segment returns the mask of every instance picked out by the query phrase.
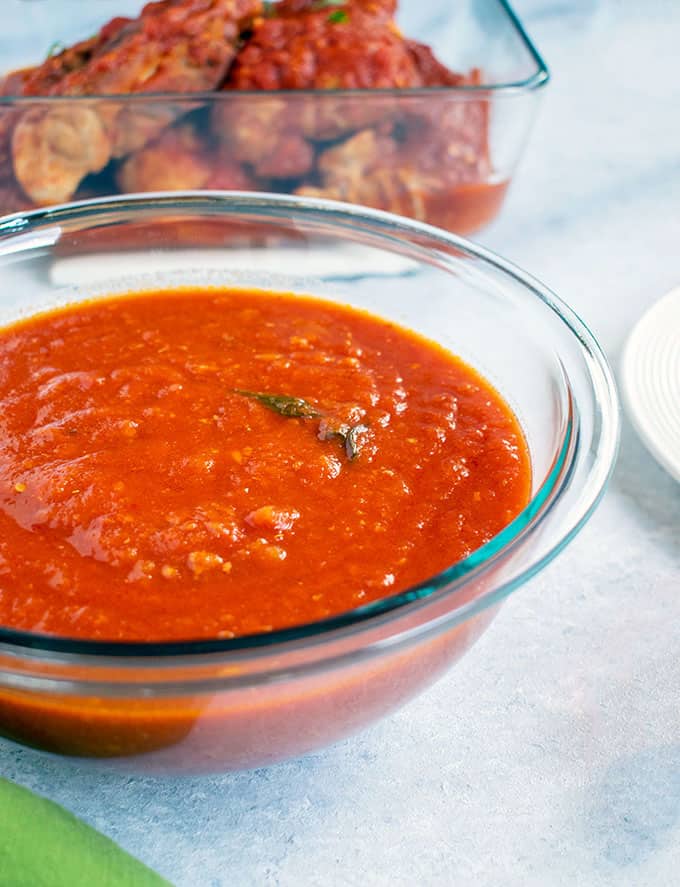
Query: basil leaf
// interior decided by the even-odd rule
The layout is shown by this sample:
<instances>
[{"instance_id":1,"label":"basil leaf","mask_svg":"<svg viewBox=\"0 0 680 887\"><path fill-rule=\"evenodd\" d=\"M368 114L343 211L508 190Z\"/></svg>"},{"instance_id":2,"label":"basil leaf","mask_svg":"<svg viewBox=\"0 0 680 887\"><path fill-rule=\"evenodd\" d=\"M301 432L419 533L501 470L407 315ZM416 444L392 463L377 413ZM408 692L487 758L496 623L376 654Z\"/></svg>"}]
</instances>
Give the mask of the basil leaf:
<instances>
[{"instance_id":1,"label":"basil leaf","mask_svg":"<svg viewBox=\"0 0 680 887\"><path fill-rule=\"evenodd\" d=\"M314 406L301 398L280 394L272 394L260 392L255 392L243 390L236 390L236 393L249 398L257 400L269 409L285 417L304 418L317 418L322 415Z\"/></svg>"}]
</instances>

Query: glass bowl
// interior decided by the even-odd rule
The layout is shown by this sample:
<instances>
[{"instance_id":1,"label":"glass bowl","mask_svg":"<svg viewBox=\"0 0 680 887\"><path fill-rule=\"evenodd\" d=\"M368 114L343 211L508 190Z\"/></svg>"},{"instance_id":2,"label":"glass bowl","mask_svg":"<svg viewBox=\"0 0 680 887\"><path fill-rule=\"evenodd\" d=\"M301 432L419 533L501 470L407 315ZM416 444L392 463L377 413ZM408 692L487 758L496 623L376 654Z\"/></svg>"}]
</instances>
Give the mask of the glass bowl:
<instances>
[{"instance_id":1,"label":"glass bowl","mask_svg":"<svg viewBox=\"0 0 680 887\"><path fill-rule=\"evenodd\" d=\"M151 772L206 772L268 764L331 743L395 709L442 674L483 632L503 600L551 561L580 529L599 501L615 460L620 422L614 383L605 358L589 331L566 305L533 278L480 247L429 226L376 211L331 202L282 196L194 192L90 201L0 218L0 324L48 307L108 293L188 283L244 286L311 294L365 308L435 339L480 370L512 405L524 428L532 459L533 484L530 504L506 529L469 557L414 588L330 619L285 630L234 639L157 643L103 643L0 629L0 733L19 742L60 754L88 757Z\"/></svg>"},{"instance_id":2,"label":"glass bowl","mask_svg":"<svg viewBox=\"0 0 680 887\"><path fill-rule=\"evenodd\" d=\"M548 73L543 61L506 0L434 0L426 4L402 0L398 21L406 36L430 44L443 62L467 78L457 87L412 89L263 91L141 95L22 98L0 92L0 212L6 213L70 200L123 193L212 188L301 194L347 201L403 214L465 235L479 229L497 215L525 144ZM47 3L6 0L10 8L0 41L0 56L7 71L35 64L53 47L88 37L115 15L137 15L143 0L101 0L93 5L76 0L51 0ZM104 154L93 147L106 140L111 143Z\"/></svg>"}]
</instances>

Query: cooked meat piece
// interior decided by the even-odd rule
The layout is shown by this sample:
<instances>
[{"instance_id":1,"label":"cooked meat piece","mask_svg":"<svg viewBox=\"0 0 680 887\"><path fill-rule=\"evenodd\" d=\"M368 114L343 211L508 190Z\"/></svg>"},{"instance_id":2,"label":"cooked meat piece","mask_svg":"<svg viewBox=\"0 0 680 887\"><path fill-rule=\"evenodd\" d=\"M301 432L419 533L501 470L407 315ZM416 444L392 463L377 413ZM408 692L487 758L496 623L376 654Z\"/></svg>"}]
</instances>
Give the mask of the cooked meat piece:
<instances>
[{"instance_id":1,"label":"cooked meat piece","mask_svg":"<svg viewBox=\"0 0 680 887\"><path fill-rule=\"evenodd\" d=\"M51 53L39 66L15 72L10 77L21 78L21 88L16 90L14 94L28 96L43 96L65 94L59 91L59 85L67 75L75 76L87 66L95 54L114 41L124 27L130 24L131 19L118 17L103 26L96 35L57 52Z\"/></svg>"},{"instance_id":2,"label":"cooked meat piece","mask_svg":"<svg viewBox=\"0 0 680 887\"><path fill-rule=\"evenodd\" d=\"M340 144L322 152L318 163L323 182L320 187L304 186L297 189L296 193L303 196L322 197L365 205L419 218L424 218L421 189L425 187L437 187L437 177L426 177L416 172L419 180L413 181L414 171L402 166L398 142L393 137L379 135L374 129L366 129Z\"/></svg>"},{"instance_id":3,"label":"cooked meat piece","mask_svg":"<svg viewBox=\"0 0 680 887\"><path fill-rule=\"evenodd\" d=\"M95 37L47 60L24 81L23 93L68 96L125 94L147 92L199 92L216 88L221 83L234 56L239 35L261 8L260 0L160 0L146 5L138 19L115 19ZM85 109L76 104L28 114L18 124L13 137L13 155L16 176L25 192L37 203L69 200L83 177L102 168L112 156L117 157L144 146L180 114L192 109L190 104L169 104L162 109L135 108L104 100ZM92 146L83 135L79 142L71 137L87 118L89 136L97 141ZM62 138L65 128L70 130L66 145ZM91 118L99 117L99 127Z\"/></svg>"},{"instance_id":4,"label":"cooked meat piece","mask_svg":"<svg viewBox=\"0 0 680 887\"><path fill-rule=\"evenodd\" d=\"M22 95L25 84L28 78L33 74L34 68L27 68L11 71L0 79L0 96L18 96Z\"/></svg>"},{"instance_id":5,"label":"cooked meat piece","mask_svg":"<svg viewBox=\"0 0 680 887\"><path fill-rule=\"evenodd\" d=\"M266 95L250 95L245 97L229 96L215 104L213 111L213 127L220 141L237 159L252 166L256 175L264 178L281 179L301 178L312 169L314 161L314 151L311 145L299 132L299 121L295 117L290 105L297 100L282 100ZM304 95L302 103L308 99Z\"/></svg>"},{"instance_id":6,"label":"cooked meat piece","mask_svg":"<svg viewBox=\"0 0 680 887\"><path fill-rule=\"evenodd\" d=\"M469 77L450 70L436 58L431 48L424 44L409 40L407 44L408 51L421 77L423 86L430 87L458 87L470 82Z\"/></svg>"},{"instance_id":7,"label":"cooked meat piece","mask_svg":"<svg viewBox=\"0 0 680 887\"><path fill-rule=\"evenodd\" d=\"M202 188L210 177L212 170L209 153L192 125L180 125L163 133L159 139L126 159L118 171L117 180L121 191L128 192L157 191Z\"/></svg>"},{"instance_id":8,"label":"cooked meat piece","mask_svg":"<svg viewBox=\"0 0 680 887\"><path fill-rule=\"evenodd\" d=\"M442 95L439 114L432 113L437 122L417 118L402 121L403 139L382 135L371 129L364 130L346 141L321 153L318 164L321 181L320 187L305 186L298 189L297 194L335 199L366 205L423 220L436 219L453 191L462 185L486 181L490 174L487 144L487 110L484 102L449 101Z\"/></svg>"},{"instance_id":9,"label":"cooked meat piece","mask_svg":"<svg viewBox=\"0 0 680 887\"><path fill-rule=\"evenodd\" d=\"M426 149L436 146L443 147L449 156L461 156L464 152L468 160L472 153L486 165L488 152L488 97L481 95L477 101L471 97L462 102L458 97L452 99L444 93L432 96L425 101L413 102L404 112L401 123L413 132L424 123L426 127ZM409 48L426 86L431 87L450 87L479 86L482 82L481 70L475 69L464 75L451 71L438 61L429 47L410 41Z\"/></svg>"},{"instance_id":10,"label":"cooked meat piece","mask_svg":"<svg viewBox=\"0 0 680 887\"><path fill-rule=\"evenodd\" d=\"M224 149L218 149L214 156L212 173L205 185L206 190L220 190L251 191L258 190L258 185L247 173L239 163Z\"/></svg>"},{"instance_id":11,"label":"cooked meat piece","mask_svg":"<svg viewBox=\"0 0 680 887\"><path fill-rule=\"evenodd\" d=\"M118 18L109 23L95 36L62 51L51 55L40 65L11 72L0 81L0 96L27 96L48 95L53 92L57 83L67 74L80 70L87 64L96 48L112 38L129 19ZM38 148L43 163L50 150L45 150L50 141L56 142L56 156L49 161L49 169L44 169L44 181L40 182L39 191L44 194L61 193L59 184L55 185L54 177L58 178L60 165L70 166L63 156L64 142L70 143L66 148L66 152L72 155L78 148L72 144L77 125L86 117L88 124L92 123L90 114L64 115L63 108L50 123L43 123L46 113L34 108L25 115L26 123L16 140L30 153L18 160L23 173L30 175L30 170L25 170L26 162L30 166L34 158L32 151L36 145L34 138L44 125L46 130L43 148ZM0 168L7 171L7 177L11 176L12 164L12 143L14 128L24 115L18 108L10 109L3 109L0 119ZM21 193L14 181L8 194ZM68 181L73 180L73 171L69 169L66 174ZM31 205L22 194L21 205ZM92 126L88 125L85 131L92 136ZM99 136L101 127L95 127Z\"/></svg>"},{"instance_id":12,"label":"cooked meat piece","mask_svg":"<svg viewBox=\"0 0 680 887\"><path fill-rule=\"evenodd\" d=\"M31 208L34 206L17 184L13 174L11 163L11 156L9 151L10 131L5 129L6 114L0 120L0 215L11 213L19 210Z\"/></svg>"},{"instance_id":13,"label":"cooked meat piece","mask_svg":"<svg viewBox=\"0 0 680 887\"><path fill-rule=\"evenodd\" d=\"M107 164L110 157L110 140L97 109L78 105L60 106L46 110L38 108L29 110L22 115L13 132L12 145L14 172L25 193L37 204L41 205L60 202L72 196L81 181L87 174L100 171Z\"/></svg>"},{"instance_id":14,"label":"cooked meat piece","mask_svg":"<svg viewBox=\"0 0 680 887\"><path fill-rule=\"evenodd\" d=\"M12 108L0 108L0 178L7 177L12 178L12 172L11 145L12 132L18 118L18 112Z\"/></svg>"},{"instance_id":15,"label":"cooked meat piece","mask_svg":"<svg viewBox=\"0 0 680 887\"><path fill-rule=\"evenodd\" d=\"M319 170L324 180L340 185L346 183L348 187L353 188L355 183L370 170L374 169L376 165L394 166L399 158L399 144L390 134L381 134L373 129L367 129L358 133L351 138L321 153L319 159Z\"/></svg>"},{"instance_id":16,"label":"cooked meat piece","mask_svg":"<svg viewBox=\"0 0 680 887\"><path fill-rule=\"evenodd\" d=\"M112 139L111 154L113 158L123 158L143 148L157 137L176 120L197 107L194 101L172 102L164 100L160 102L133 104L109 102L105 105L100 105L99 112Z\"/></svg>"},{"instance_id":17,"label":"cooked meat piece","mask_svg":"<svg viewBox=\"0 0 680 887\"><path fill-rule=\"evenodd\" d=\"M8 187L11 182L15 188L12 166L12 156L11 147L12 133L20 114L16 107L9 105L2 105L0 109L0 189L4 189L6 181ZM13 72L0 79L0 96L13 96L19 94L26 76L33 69L25 69Z\"/></svg>"},{"instance_id":18,"label":"cooked meat piece","mask_svg":"<svg viewBox=\"0 0 680 887\"><path fill-rule=\"evenodd\" d=\"M251 37L237 56L225 88L229 90L251 90L312 89L345 90L417 87L424 85L413 54L390 17L395 7L391 0L348 0L342 5L328 5L312 0L287 0L277 6L275 15L256 19ZM214 128L219 137L232 147L236 157L253 165L257 175L275 178L303 177L312 167L312 152L305 140L329 140L389 117L395 108L391 96L336 96L330 95L290 97L284 101L262 96L245 101L226 101L214 107Z\"/></svg>"},{"instance_id":19,"label":"cooked meat piece","mask_svg":"<svg viewBox=\"0 0 680 887\"><path fill-rule=\"evenodd\" d=\"M0 184L0 215L3 215L34 208L18 186L14 181L3 180Z\"/></svg>"},{"instance_id":20,"label":"cooked meat piece","mask_svg":"<svg viewBox=\"0 0 680 887\"><path fill-rule=\"evenodd\" d=\"M241 32L261 9L260 0L158 0L147 4L137 19L114 19L93 38L48 59L25 83L23 95L107 95L146 92L194 92L214 89L220 84L235 53L235 46ZM47 80L53 70L56 76L51 86L47 87Z\"/></svg>"},{"instance_id":21,"label":"cooked meat piece","mask_svg":"<svg viewBox=\"0 0 680 887\"><path fill-rule=\"evenodd\" d=\"M488 146L488 99L484 97L463 101L444 92L404 105L399 119L394 119L386 135L366 129L352 138L321 153L318 164L321 183L319 187L301 187L296 193L354 202L430 221L440 219L454 189L462 185L487 181L491 173ZM481 72L475 69L466 75L455 73L438 61L428 46L407 40L408 49L425 87L457 87L481 84Z\"/></svg>"},{"instance_id":22,"label":"cooked meat piece","mask_svg":"<svg viewBox=\"0 0 680 887\"><path fill-rule=\"evenodd\" d=\"M166 131L152 144L128 158L119 169L117 178L119 186L123 192L133 192L194 189L252 190L253 184L241 167L221 151L214 151L198 133L194 125L188 123Z\"/></svg>"},{"instance_id":23,"label":"cooked meat piece","mask_svg":"<svg viewBox=\"0 0 680 887\"><path fill-rule=\"evenodd\" d=\"M256 165L256 172L258 176L271 179L291 179L300 178L312 168L314 161L314 152L312 146L303 138L296 133L284 133L278 135L276 143L271 153L260 158Z\"/></svg>"}]
</instances>

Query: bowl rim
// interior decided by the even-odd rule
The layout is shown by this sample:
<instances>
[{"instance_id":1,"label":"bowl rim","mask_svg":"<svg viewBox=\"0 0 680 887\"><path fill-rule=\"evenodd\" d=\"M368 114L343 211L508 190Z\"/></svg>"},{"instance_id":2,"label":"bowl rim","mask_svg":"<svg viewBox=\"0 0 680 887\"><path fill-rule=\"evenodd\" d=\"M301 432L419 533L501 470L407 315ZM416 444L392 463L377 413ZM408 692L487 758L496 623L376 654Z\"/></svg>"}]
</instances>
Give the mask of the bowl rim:
<instances>
[{"instance_id":1,"label":"bowl rim","mask_svg":"<svg viewBox=\"0 0 680 887\"><path fill-rule=\"evenodd\" d=\"M79 219L90 221L114 211L185 210L190 211L249 208L252 212L272 212L287 216L291 213L326 216L326 220L373 224L383 235L399 233L424 236L477 259L501 272L531 292L561 321L585 354L594 396L604 418L599 424L601 446L589 474L588 494L570 516L568 528L536 559L507 581L453 610L466 618L503 599L547 565L581 529L599 504L615 465L620 435L620 412L613 373L603 351L589 329L568 305L531 275L486 248L442 229L386 212L329 200L258 192L188 191L146 193L90 199L0 217L0 260L4 257L3 244L47 224L57 236L60 222ZM571 413L557 458L545 479L524 508L500 533L462 560L400 592L333 616L284 629L225 639L205 638L165 641L100 641L44 634L0 626L0 647L38 652L71 654L101 659L125 657L162 659L190 657L210 653L269 653L280 646L296 642L318 643L344 629L374 628L381 616L399 617L410 604L429 602L435 594L445 588L447 597L456 595L471 580L479 577L533 534L551 513L569 482L579 434L578 417Z\"/></svg>"},{"instance_id":2,"label":"bowl rim","mask_svg":"<svg viewBox=\"0 0 680 887\"><path fill-rule=\"evenodd\" d=\"M502 96L535 91L547 85L551 78L549 69L542 55L508 0L496 0L536 68L524 79L488 84L468 84L456 86L404 88L328 89L315 88L275 90L220 90L191 93L183 92L168 92L125 94L97 94L70 96L36 96L0 95L0 108L7 106L61 105L74 103L111 102L130 104L156 103L160 101L175 102L199 101L203 103L230 101L233 97L248 97L252 101L255 97L293 99L298 96L319 98L324 96L335 99L368 95L374 97L407 97L454 96L458 99L478 99L486 93Z\"/></svg>"}]
</instances>

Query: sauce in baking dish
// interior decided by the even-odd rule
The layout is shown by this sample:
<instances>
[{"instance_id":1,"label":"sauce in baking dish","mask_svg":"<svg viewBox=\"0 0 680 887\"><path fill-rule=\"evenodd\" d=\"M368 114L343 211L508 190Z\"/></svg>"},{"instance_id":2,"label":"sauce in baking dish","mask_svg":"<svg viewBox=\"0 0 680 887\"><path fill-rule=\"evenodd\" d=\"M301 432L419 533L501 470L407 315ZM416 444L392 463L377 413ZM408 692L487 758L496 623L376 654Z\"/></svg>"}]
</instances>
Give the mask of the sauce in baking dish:
<instances>
[{"instance_id":1,"label":"sauce in baking dish","mask_svg":"<svg viewBox=\"0 0 680 887\"><path fill-rule=\"evenodd\" d=\"M291 294L241 290L183 289L118 296L71 306L21 321L0 333L0 625L69 637L131 641L235 637L312 622L400 592L459 561L497 534L527 503L530 492L530 457L517 419L496 391L472 369L438 345L385 320L342 305Z\"/></svg>"}]
</instances>

